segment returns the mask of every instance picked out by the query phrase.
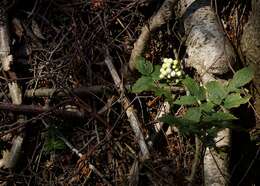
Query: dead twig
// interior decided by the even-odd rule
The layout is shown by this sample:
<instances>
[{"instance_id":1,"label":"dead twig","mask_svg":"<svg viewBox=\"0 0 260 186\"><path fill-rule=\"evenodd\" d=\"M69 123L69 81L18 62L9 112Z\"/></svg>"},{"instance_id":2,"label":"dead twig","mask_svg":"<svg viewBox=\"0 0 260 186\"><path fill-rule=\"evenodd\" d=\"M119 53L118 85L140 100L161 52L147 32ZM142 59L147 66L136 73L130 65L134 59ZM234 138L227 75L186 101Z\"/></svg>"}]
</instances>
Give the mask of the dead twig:
<instances>
[{"instance_id":1,"label":"dead twig","mask_svg":"<svg viewBox=\"0 0 260 186\"><path fill-rule=\"evenodd\" d=\"M10 45L9 47L10 41L8 28L7 19L7 13L5 9L4 11L4 7L0 7L0 60L3 70L3 72L4 76L8 77L9 76L12 81L8 83L9 91L10 96L13 104L18 105L22 104L22 96L21 91L17 83L14 79L16 79L16 73L11 71L11 65L13 61L13 57L11 54ZM0 169L1 167L10 168L14 168L19 157L22 145L23 139L23 135L19 133L19 136L14 137L12 147L10 153L7 149L3 155L3 159L0 160L1 162ZM20 120L24 120L23 116Z\"/></svg>"},{"instance_id":2,"label":"dead twig","mask_svg":"<svg viewBox=\"0 0 260 186\"><path fill-rule=\"evenodd\" d=\"M111 58L108 50L107 48L105 62L110 72L115 84L117 88L118 93L121 94L122 100L121 104L126 111L126 113L133 131L134 131L136 137L138 141L142 154L142 159L144 160L149 158L150 154L147 146L145 142L144 137L141 130L141 125L135 112L133 106L130 105L130 102L128 98L124 95L124 91L123 84L111 60Z\"/></svg>"}]
</instances>

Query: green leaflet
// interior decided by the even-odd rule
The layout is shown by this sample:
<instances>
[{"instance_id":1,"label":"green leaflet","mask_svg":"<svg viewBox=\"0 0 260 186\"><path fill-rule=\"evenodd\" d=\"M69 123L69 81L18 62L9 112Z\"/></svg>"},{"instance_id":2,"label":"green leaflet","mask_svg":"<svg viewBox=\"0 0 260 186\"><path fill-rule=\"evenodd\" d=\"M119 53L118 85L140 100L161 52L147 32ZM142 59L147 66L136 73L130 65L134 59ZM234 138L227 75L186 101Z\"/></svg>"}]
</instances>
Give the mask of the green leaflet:
<instances>
[{"instance_id":1,"label":"green leaflet","mask_svg":"<svg viewBox=\"0 0 260 186\"><path fill-rule=\"evenodd\" d=\"M212 82L208 82L206 85L208 95L208 99L213 103L217 105L220 105L222 101L227 95L228 94L225 89L223 85L216 81L210 81Z\"/></svg>"},{"instance_id":2,"label":"green leaflet","mask_svg":"<svg viewBox=\"0 0 260 186\"><path fill-rule=\"evenodd\" d=\"M160 80L159 75L160 77L160 67L161 69L160 65L155 65L154 68L154 70L150 75L154 81L159 80Z\"/></svg>"},{"instance_id":3,"label":"green leaflet","mask_svg":"<svg viewBox=\"0 0 260 186\"><path fill-rule=\"evenodd\" d=\"M201 116L201 112L200 108L194 107L190 108L189 108L183 118L187 120L195 123L199 123L200 121Z\"/></svg>"},{"instance_id":4,"label":"green leaflet","mask_svg":"<svg viewBox=\"0 0 260 186\"><path fill-rule=\"evenodd\" d=\"M140 57L139 58L137 61L136 67L139 72L144 75L148 75L152 73L153 71L153 64L150 62L146 60L144 59L146 58Z\"/></svg>"},{"instance_id":5,"label":"green leaflet","mask_svg":"<svg viewBox=\"0 0 260 186\"><path fill-rule=\"evenodd\" d=\"M193 105L197 103L197 101L195 97L193 96L183 96L181 97L177 100L173 103L175 104L180 105Z\"/></svg>"},{"instance_id":6,"label":"green leaflet","mask_svg":"<svg viewBox=\"0 0 260 186\"><path fill-rule=\"evenodd\" d=\"M148 76L141 76L136 82L133 86L132 88L132 92L135 93L140 93L144 91L150 91L153 87L154 89L155 85L152 78Z\"/></svg>"},{"instance_id":7,"label":"green leaflet","mask_svg":"<svg viewBox=\"0 0 260 186\"><path fill-rule=\"evenodd\" d=\"M204 116L202 120L204 122L209 122L224 121L229 121L237 119L235 116L229 113L219 112L215 112L217 113L212 113L214 114Z\"/></svg>"},{"instance_id":8,"label":"green leaflet","mask_svg":"<svg viewBox=\"0 0 260 186\"><path fill-rule=\"evenodd\" d=\"M212 112L214 107L214 104L213 103L209 101L209 102L202 103L200 106L200 109L205 112Z\"/></svg>"},{"instance_id":9,"label":"green leaflet","mask_svg":"<svg viewBox=\"0 0 260 186\"><path fill-rule=\"evenodd\" d=\"M239 88L245 85L250 82L253 78L254 74L254 71L252 67L246 67L238 71L234 74L233 79L231 79L228 85L228 91L230 92L232 91L236 91L238 87Z\"/></svg>"},{"instance_id":10,"label":"green leaflet","mask_svg":"<svg viewBox=\"0 0 260 186\"><path fill-rule=\"evenodd\" d=\"M199 85L196 81L189 77L186 77L183 81L184 86L187 88L191 95L195 97L199 100L201 100L199 101L205 100L206 96L205 95L205 91L204 87L199 86Z\"/></svg>"},{"instance_id":11,"label":"green leaflet","mask_svg":"<svg viewBox=\"0 0 260 186\"><path fill-rule=\"evenodd\" d=\"M248 97L242 98L240 94L239 93L236 93L228 95L224 102L224 107L227 109L236 108L240 106L242 104L243 104L247 103L250 99L250 97Z\"/></svg>"}]
</instances>

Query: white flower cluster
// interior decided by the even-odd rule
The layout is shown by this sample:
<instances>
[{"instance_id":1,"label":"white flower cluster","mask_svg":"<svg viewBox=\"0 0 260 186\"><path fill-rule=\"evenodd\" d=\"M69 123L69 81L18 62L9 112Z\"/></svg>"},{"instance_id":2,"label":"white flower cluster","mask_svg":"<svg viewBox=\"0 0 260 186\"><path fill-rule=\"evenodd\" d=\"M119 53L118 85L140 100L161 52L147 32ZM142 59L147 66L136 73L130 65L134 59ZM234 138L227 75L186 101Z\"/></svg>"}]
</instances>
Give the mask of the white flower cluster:
<instances>
[{"instance_id":1,"label":"white flower cluster","mask_svg":"<svg viewBox=\"0 0 260 186\"><path fill-rule=\"evenodd\" d=\"M163 64L160 70L160 79L175 79L175 82L178 83L179 81L179 80L183 74L182 71L181 67L178 61L176 60L171 59L173 58L164 58L163 60Z\"/></svg>"}]
</instances>

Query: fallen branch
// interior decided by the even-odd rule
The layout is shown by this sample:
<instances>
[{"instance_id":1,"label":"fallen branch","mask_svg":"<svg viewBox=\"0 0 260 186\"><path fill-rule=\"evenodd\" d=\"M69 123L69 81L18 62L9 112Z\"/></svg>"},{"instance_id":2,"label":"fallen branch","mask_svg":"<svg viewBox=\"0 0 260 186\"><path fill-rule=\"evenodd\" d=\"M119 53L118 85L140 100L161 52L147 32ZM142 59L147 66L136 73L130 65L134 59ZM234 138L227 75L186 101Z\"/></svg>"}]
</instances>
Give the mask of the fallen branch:
<instances>
[{"instance_id":1,"label":"fallen branch","mask_svg":"<svg viewBox=\"0 0 260 186\"><path fill-rule=\"evenodd\" d=\"M14 79L16 79L16 73L11 71L11 65L13 61L13 57L11 54L10 45L9 47L10 41L7 20L8 22L7 16L6 7L2 6L0 6L0 61L3 69L3 73L6 77L9 76L12 81L8 83L9 91L10 96L13 104L18 105L22 104L22 96L21 91L17 83ZM23 133L18 134L20 135L14 137L12 145L11 151L5 150L3 156L1 160L0 167L11 168L9 169L14 168L18 160L21 150L23 139ZM20 121L24 120L24 117L21 117Z\"/></svg>"},{"instance_id":2,"label":"fallen branch","mask_svg":"<svg viewBox=\"0 0 260 186\"><path fill-rule=\"evenodd\" d=\"M143 52L144 48L150 37L151 32L155 32L154 31L159 28L169 20L172 15L174 5L179 1L177 0L165 0L164 2L158 11L151 19L148 24L143 27L140 35L136 42L134 43L134 47L132 51L130 59L129 64L130 69L133 70L135 69L137 59L140 57Z\"/></svg>"},{"instance_id":3,"label":"fallen branch","mask_svg":"<svg viewBox=\"0 0 260 186\"><path fill-rule=\"evenodd\" d=\"M137 139L141 150L142 156L142 160L145 160L149 158L150 154L147 146L145 142L144 137L141 130L141 124L135 112L133 106L131 106L129 99L124 95L124 91L123 84L111 60L111 58L108 50L107 48L107 53L106 55L105 62L110 72L116 86L118 92L121 96L122 97L122 101L121 103L126 112L128 118L133 131L134 131L135 135Z\"/></svg>"},{"instance_id":4,"label":"fallen branch","mask_svg":"<svg viewBox=\"0 0 260 186\"><path fill-rule=\"evenodd\" d=\"M40 114L45 112L49 112L56 116L58 116L68 118L78 118L82 119L85 118L85 114L83 112L77 111L67 111L63 109L46 108L44 107L33 105L17 105L6 103L0 103L0 110L10 111L20 113L21 113Z\"/></svg>"},{"instance_id":5,"label":"fallen branch","mask_svg":"<svg viewBox=\"0 0 260 186\"><path fill-rule=\"evenodd\" d=\"M82 87L76 88L72 90L57 89L53 88L42 88L34 90L28 90L25 92L25 96L28 97L50 97L54 95L59 97L63 97L70 94L70 91L73 95L74 94L79 97L83 97L88 95L91 94L107 91L111 91L111 89L109 87L105 86L92 86L90 87Z\"/></svg>"}]
</instances>

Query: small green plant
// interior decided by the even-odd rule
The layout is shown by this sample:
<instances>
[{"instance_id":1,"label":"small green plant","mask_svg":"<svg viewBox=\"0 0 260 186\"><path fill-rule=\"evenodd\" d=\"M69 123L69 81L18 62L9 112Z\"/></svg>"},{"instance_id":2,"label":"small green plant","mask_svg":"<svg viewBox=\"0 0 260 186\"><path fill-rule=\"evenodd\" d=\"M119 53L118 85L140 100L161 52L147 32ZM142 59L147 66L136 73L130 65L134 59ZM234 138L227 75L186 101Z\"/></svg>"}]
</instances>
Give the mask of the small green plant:
<instances>
[{"instance_id":1,"label":"small green plant","mask_svg":"<svg viewBox=\"0 0 260 186\"><path fill-rule=\"evenodd\" d=\"M63 141L57 137L57 132L55 128L56 127L49 127L47 133L45 140L44 146L44 150L47 154L58 150L64 150L66 147Z\"/></svg>"},{"instance_id":2,"label":"small green plant","mask_svg":"<svg viewBox=\"0 0 260 186\"><path fill-rule=\"evenodd\" d=\"M169 58L165 58L162 67L159 65L154 65L150 62L140 57L138 61L137 62L137 69L142 75L136 82L133 86L132 88L132 92L135 93L140 93L144 91L152 91L154 92L156 96L163 96L165 97L167 101L172 102L173 98L170 89L171 82L174 81L174 84L177 84L180 80L181 79L183 74L181 69L177 61Z\"/></svg>"},{"instance_id":3,"label":"small green plant","mask_svg":"<svg viewBox=\"0 0 260 186\"><path fill-rule=\"evenodd\" d=\"M60 139L54 138L48 138L46 141L45 146L44 144L44 148L45 152L49 153L55 151L60 150L64 150L65 148L65 144Z\"/></svg>"},{"instance_id":4,"label":"small green plant","mask_svg":"<svg viewBox=\"0 0 260 186\"><path fill-rule=\"evenodd\" d=\"M165 96L166 100L170 101L171 105L181 105L185 107L185 113L181 116L167 115L159 119L164 123L176 125L183 134L196 134L204 142L208 145L214 145L213 140L219 130L226 128L232 127L232 121L238 119L231 113L231 109L239 107L240 105L249 102L250 96L246 95L243 86L250 82L254 75L252 67L247 67L240 70L235 73L232 79L225 84L215 81L208 82L205 86L200 85L193 79L189 77L183 78L183 73L180 66L177 61L165 58L162 67L158 65L153 66L150 62L140 57L137 67L138 70L142 75L132 87L132 92L137 93L145 91L153 91L158 96ZM180 82L186 89L186 95L180 97L173 102L173 97L170 90L171 85L176 85Z\"/></svg>"}]
</instances>

